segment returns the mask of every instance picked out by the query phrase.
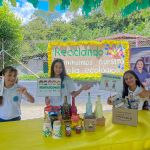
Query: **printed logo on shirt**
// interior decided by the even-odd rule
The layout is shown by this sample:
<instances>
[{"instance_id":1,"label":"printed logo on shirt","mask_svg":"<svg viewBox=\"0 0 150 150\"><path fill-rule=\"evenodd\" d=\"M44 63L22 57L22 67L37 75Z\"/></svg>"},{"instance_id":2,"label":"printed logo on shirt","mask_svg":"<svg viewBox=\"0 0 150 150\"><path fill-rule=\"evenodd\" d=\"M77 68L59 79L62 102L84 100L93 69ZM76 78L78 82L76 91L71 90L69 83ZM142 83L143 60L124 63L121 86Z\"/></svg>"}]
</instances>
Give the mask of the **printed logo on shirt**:
<instances>
[{"instance_id":1,"label":"printed logo on shirt","mask_svg":"<svg viewBox=\"0 0 150 150\"><path fill-rule=\"evenodd\" d=\"M14 102L18 102L19 98L18 96L14 96L13 99Z\"/></svg>"}]
</instances>

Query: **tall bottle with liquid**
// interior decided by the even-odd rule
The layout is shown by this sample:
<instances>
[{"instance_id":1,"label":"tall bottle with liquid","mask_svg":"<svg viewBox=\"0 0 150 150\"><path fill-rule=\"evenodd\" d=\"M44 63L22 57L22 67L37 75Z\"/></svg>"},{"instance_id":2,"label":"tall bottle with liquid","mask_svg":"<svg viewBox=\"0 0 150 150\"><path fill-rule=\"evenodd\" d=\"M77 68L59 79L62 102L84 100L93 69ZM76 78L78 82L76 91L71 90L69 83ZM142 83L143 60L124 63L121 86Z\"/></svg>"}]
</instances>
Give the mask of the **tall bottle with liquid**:
<instances>
[{"instance_id":1,"label":"tall bottle with liquid","mask_svg":"<svg viewBox=\"0 0 150 150\"><path fill-rule=\"evenodd\" d=\"M72 102L71 111L71 115L77 115L77 108L75 104L75 99L76 98L72 97Z\"/></svg>"},{"instance_id":2,"label":"tall bottle with liquid","mask_svg":"<svg viewBox=\"0 0 150 150\"><path fill-rule=\"evenodd\" d=\"M90 93L89 91L88 96L88 102L86 104L86 115L88 116L92 115L92 106Z\"/></svg>"},{"instance_id":3,"label":"tall bottle with liquid","mask_svg":"<svg viewBox=\"0 0 150 150\"><path fill-rule=\"evenodd\" d=\"M95 106L95 114L96 118L102 118L103 116L103 111L102 107L101 98L99 94L97 97L97 100Z\"/></svg>"},{"instance_id":4,"label":"tall bottle with liquid","mask_svg":"<svg viewBox=\"0 0 150 150\"><path fill-rule=\"evenodd\" d=\"M62 108L62 116L63 120L69 120L71 118L70 113L71 115L70 110L71 108L67 101L67 96L64 96L64 102Z\"/></svg>"}]
</instances>

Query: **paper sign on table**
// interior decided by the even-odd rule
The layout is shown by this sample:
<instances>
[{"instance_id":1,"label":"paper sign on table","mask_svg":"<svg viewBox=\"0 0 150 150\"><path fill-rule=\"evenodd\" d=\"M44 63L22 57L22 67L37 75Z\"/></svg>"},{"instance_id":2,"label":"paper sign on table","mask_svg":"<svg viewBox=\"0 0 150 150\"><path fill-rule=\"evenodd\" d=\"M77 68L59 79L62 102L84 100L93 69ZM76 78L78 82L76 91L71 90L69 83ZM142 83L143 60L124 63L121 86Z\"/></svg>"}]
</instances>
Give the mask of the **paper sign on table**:
<instances>
[{"instance_id":1,"label":"paper sign on table","mask_svg":"<svg viewBox=\"0 0 150 150\"><path fill-rule=\"evenodd\" d=\"M37 94L39 97L52 96L60 96L61 92L61 79L57 78L51 78L47 79L38 79L37 84Z\"/></svg>"},{"instance_id":2,"label":"paper sign on table","mask_svg":"<svg viewBox=\"0 0 150 150\"><path fill-rule=\"evenodd\" d=\"M0 96L3 96L3 92L4 84L4 77L0 76Z\"/></svg>"},{"instance_id":3,"label":"paper sign on table","mask_svg":"<svg viewBox=\"0 0 150 150\"><path fill-rule=\"evenodd\" d=\"M102 78L100 80L100 89L103 90L107 90L116 92L120 92L122 89L122 84L123 86L122 82L123 80L121 76L118 76L110 74L102 74Z\"/></svg>"},{"instance_id":4,"label":"paper sign on table","mask_svg":"<svg viewBox=\"0 0 150 150\"><path fill-rule=\"evenodd\" d=\"M121 107L117 108L113 108L112 118L112 122L116 124L122 124L132 126L137 126L138 122L138 110L134 109L129 109Z\"/></svg>"}]
</instances>

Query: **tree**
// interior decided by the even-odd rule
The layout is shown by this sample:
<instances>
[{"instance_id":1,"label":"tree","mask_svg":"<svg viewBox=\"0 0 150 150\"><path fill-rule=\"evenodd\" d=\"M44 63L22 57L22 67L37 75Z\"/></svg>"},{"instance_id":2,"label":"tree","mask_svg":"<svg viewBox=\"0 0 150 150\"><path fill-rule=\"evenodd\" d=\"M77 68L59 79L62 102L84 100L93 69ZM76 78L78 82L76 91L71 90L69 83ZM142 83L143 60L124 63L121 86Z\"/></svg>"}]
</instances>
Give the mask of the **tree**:
<instances>
[{"instance_id":1,"label":"tree","mask_svg":"<svg viewBox=\"0 0 150 150\"><path fill-rule=\"evenodd\" d=\"M49 25L43 17L36 16L38 17L27 24L24 27L24 46L22 46L22 50L24 55L31 55L45 53L47 52L47 47L48 43L45 42L41 43L33 43L29 41L32 40L30 41L38 40L36 41L41 40L51 41L58 40L63 41L64 39L69 41L70 40L74 40L78 41L83 40L93 40L100 37L104 37L112 35L118 33L126 33L137 34L145 36L150 36L150 16L149 9L144 9L146 10L137 11L133 13L133 14L126 17L122 17L121 14L110 16L109 17L104 15L104 13L100 11L93 13L88 17L80 16L75 16L74 19L69 22L65 22L60 20L53 20Z\"/></svg>"},{"instance_id":2,"label":"tree","mask_svg":"<svg viewBox=\"0 0 150 150\"><path fill-rule=\"evenodd\" d=\"M38 17L33 16L36 18L32 20L32 21L27 24L23 26L23 31L24 39L21 49L23 53L21 54L24 56L29 56L38 54L42 53L46 53L47 51L48 42L46 42L48 39L48 25L43 18L38 16ZM44 40L42 41L46 40L45 41L44 43L38 43L35 41L40 41L38 40Z\"/></svg>"},{"instance_id":3,"label":"tree","mask_svg":"<svg viewBox=\"0 0 150 150\"><path fill-rule=\"evenodd\" d=\"M12 59L10 59L10 56L14 57L19 57L21 52L19 48L20 48L22 40L23 40L22 29L21 25L21 21L17 19L16 18L14 14L10 11L7 4L5 2L0 8L0 52L2 49L2 45L4 46L4 50L10 54L10 55L11 56L5 55L5 65L9 65L16 62ZM0 63L0 68L2 68L2 63Z\"/></svg>"}]
</instances>

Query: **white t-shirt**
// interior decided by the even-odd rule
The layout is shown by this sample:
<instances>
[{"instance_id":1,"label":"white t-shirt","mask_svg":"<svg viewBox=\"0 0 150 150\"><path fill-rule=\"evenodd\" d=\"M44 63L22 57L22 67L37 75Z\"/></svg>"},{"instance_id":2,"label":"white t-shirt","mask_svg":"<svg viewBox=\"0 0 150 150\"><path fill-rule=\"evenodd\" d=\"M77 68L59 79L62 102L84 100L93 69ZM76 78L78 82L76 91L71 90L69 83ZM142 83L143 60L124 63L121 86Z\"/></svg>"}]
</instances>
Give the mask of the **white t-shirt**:
<instances>
[{"instance_id":1,"label":"white t-shirt","mask_svg":"<svg viewBox=\"0 0 150 150\"><path fill-rule=\"evenodd\" d=\"M143 105L144 101L144 98L141 98L137 95L141 93L143 89L142 88L142 87L137 86L135 90L136 91L130 91L132 90L128 89L128 93L133 93L133 96L140 100L139 102L138 109L138 110L142 110Z\"/></svg>"},{"instance_id":2,"label":"white t-shirt","mask_svg":"<svg viewBox=\"0 0 150 150\"><path fill-rule=\"evenodd\" d=\"M67 100L70 105L71 103L71 93L76 90L75 87L74 81L70 78L69 77L65 77L62 83L61 92L61 96L59 97L60 96L54 97L55 96L50 96L50 102L52 106L62 106L63 105L64 97L65 96L67 96Z\"/></svg>"},{"instance_id":3,"label":"white t-shirt","mask_svg":"<svg viewBox=\"0 0 150 150\"><path fill-rule=\"evenodd\" d=\"M4 86L3 97L3 102L1 106L0 104L0 118L6 120L12 119L21 115L20 105L21 103L22 95L17 92L17 88L21 87L17 84L14 85L14 86L10 88L5 88Z\"/></svg>"}]
</instances>

